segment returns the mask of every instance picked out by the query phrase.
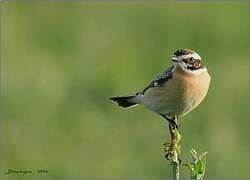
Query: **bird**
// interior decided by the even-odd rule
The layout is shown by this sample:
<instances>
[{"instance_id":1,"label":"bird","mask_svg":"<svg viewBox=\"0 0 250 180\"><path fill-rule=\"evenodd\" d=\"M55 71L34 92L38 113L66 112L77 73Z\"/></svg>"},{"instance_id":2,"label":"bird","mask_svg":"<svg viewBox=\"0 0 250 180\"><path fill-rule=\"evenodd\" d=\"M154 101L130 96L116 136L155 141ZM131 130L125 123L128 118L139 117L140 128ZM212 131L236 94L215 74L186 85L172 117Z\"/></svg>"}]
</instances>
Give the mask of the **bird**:
<instances>
[{"instance_id":1,"label":"bird","mask_svg":"<svg viewBox=\"0 0 250 180\"><path fill-rule=\"evenodd\" d=\"M190 49L179 49L174 52L171 59L173 64L166 70L154 79L141 91L124 96L120 96L110 97L109 99L115 102L120 106L124 108L128 108L133 107L137 105L143 105L148 109L161 116L171 124L171 126L178 129L179 125L177 120L187 114L193 110L203 101L207 94L210 85L211 77L207 69L204 64L203 60L199 54L194 51Z\"/></svg>"}]
</instances>

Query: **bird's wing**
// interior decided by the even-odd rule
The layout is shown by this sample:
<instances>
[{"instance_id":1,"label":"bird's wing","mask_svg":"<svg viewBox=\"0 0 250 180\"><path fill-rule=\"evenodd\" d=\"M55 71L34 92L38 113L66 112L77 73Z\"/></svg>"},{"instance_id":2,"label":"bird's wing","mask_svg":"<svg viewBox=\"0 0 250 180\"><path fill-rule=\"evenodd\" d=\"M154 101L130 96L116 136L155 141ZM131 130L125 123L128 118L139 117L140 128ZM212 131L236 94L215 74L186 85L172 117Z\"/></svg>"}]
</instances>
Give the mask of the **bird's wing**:
<instances>
[{"instance_id":1,"label":"bird's wing","mask_svg":"<svg viewBox=\"0 0 250 180\"><path fill-rule=\"evenodd\" d=\"M169 68L160 75L156 77L153 81L151 81L148 85L143 91L143 93L150 88L154 87L158 87L160 86L167 81L173 77L173 73L172 71L174 68L174 66L172 66Z\"/></svg>"}]
</instances>

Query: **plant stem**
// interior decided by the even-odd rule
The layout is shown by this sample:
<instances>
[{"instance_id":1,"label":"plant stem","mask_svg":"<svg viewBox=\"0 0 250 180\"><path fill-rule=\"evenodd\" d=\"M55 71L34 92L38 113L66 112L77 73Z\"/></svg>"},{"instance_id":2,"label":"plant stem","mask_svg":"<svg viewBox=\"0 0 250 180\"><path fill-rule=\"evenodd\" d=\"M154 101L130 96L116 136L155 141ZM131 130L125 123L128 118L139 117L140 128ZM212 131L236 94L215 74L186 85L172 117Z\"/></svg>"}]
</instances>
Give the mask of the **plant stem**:
<instances>
[{"instance_id":1,"label":"plant stem","mask_svg":"<svg viewBox=\"0 0 250 180\"><path fill-rule=\"evenodd\" d=\"M180 148L179 144L178 144L181 139L181 135L179 133L177 128L170 125L169 123L169 128L170 132L171 140L169 152L171 163L173 170L173 179L175 180L179 180L180 174L180 165L179 158Z\"/></svg>"},{"instance_id":2,"label":"plant stem","mask_svg":"<svg viewBox=\"0 0 250 180\"><path fill-rule=\"evenodd\" d=\"M179 180L179 164L178 163L174 163L172 164L173 170L173 179L175 180Z\"/></svg>"},{"instance_id":3,"label":"plant stem","mask_svg":"<svg viewBox=\"0 0 250 180\"><path fill-rule=\"evenodd\" d=\"M173 125L170 121L169 126L169 130L171 139L171 143L165 143L163 144L165 153L165 158L170 161L173 171L173 179L175 180L179 180L180 178L180 165L182 165L187 166L191 173L191 179L203 179L204 177L206 165L206 160L205 155L206 157L207 152L200 154L199 157L194 149L191 150L192 159L192 163L181 163L180 158L179 159L181 146L180 147L179 143L181 139L181 136L178 131L177 126Z\"/></svg>"}]
</instances>

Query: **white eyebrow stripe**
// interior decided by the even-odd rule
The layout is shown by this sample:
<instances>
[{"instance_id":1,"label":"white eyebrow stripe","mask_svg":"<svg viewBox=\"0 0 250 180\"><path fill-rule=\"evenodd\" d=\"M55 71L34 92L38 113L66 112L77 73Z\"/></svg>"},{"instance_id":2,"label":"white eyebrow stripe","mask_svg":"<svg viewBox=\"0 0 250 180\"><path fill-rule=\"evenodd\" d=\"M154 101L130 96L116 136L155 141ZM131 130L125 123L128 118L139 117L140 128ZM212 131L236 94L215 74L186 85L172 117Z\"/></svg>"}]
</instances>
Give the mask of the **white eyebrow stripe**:
<instances>
[{"instance_id":1,"label":"white eyebrow stripe","mask_svg":"<svg viewBox=\"0 0 250 180\"><path fill-rule=\"evenodd\" d=\"M192 57L195 59L200 59L201 61L201 57L196 53L192 54Z\"/></svg>"},{"instance_id":2,"label":"white eyebrow stripe","mask_svg":"<svg viewBox=\"0 0 250 180\"><path fill-rule=\"evenodd\" d=\"M197 53L193 53L193 54L182 55L181 57L184 59L189 59L187 58L194 57L192 58L197 59L201 60L201 58Z\"/></svg>"}]
</instances>

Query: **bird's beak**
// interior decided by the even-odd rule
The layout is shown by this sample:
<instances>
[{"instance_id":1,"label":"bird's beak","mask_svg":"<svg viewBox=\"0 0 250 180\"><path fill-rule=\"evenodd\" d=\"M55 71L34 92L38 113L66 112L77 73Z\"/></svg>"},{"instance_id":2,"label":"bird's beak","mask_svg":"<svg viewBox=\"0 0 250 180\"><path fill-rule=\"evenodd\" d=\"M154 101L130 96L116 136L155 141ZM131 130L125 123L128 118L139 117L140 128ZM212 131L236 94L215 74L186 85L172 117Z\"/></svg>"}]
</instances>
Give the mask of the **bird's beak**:
<instances>
[{"instance_id":1,"label":"bird's beak","mask_svg":"<svg viewBox=\"0 0 250 180\"><path fill-rule=\"evenodd\" d=\"M178 63L180 61L176 55L174 55L173 54L172 59L173 62L177 62Z\"/></svg>"}]
</instances>

